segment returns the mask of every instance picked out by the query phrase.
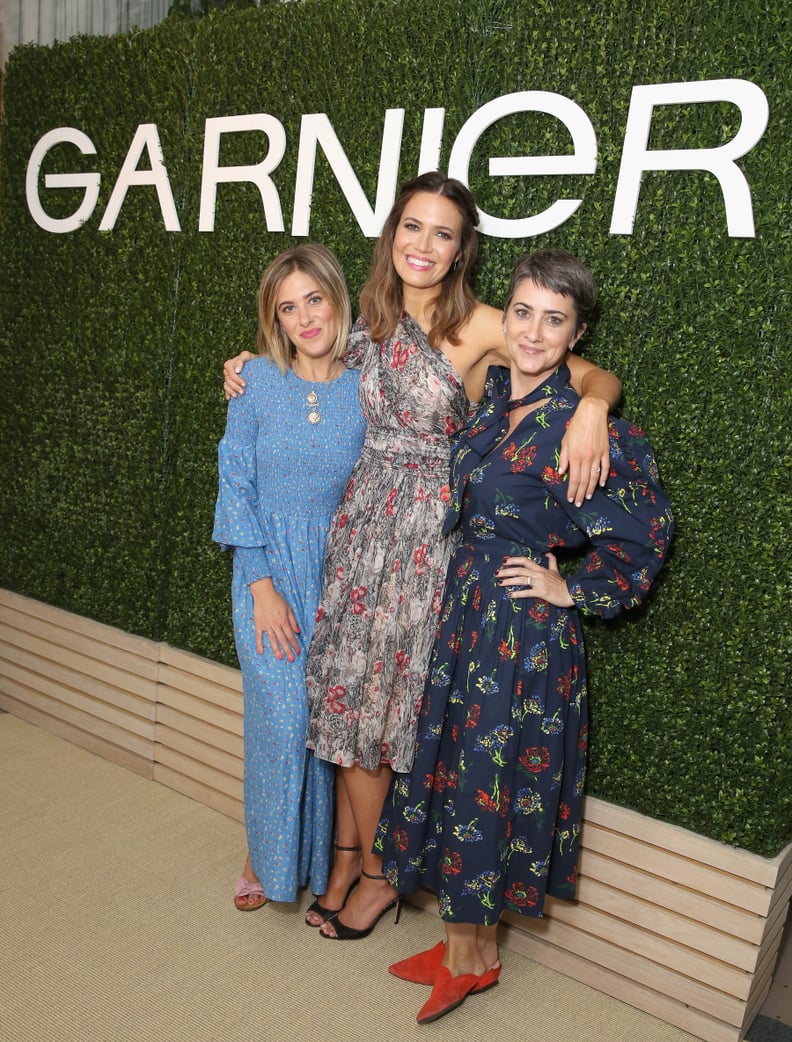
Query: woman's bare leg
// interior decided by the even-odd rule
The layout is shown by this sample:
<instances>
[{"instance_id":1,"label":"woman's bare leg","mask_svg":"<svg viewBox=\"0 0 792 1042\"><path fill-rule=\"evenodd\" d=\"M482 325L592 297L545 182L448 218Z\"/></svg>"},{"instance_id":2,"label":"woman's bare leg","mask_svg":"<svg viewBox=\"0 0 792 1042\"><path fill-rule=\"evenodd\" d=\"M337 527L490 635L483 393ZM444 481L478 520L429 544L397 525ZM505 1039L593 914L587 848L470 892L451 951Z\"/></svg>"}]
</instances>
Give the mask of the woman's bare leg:
<instances>
[{"instance_id":1,"label":"woman's bare leg","mask_svg":"<svg viewBox=\"0 0 792 1042\"><path fill-rule=\"evenodd\" d=\"M249 853L248 853L242 875L247 880L254 883L259 882L258 878L253 870Z\"/></svg>"},{"instance_id":2,"label":"woman's bare leg","mask_svg":"<svg viewBox=\"0 0 792 1042\"><path fill-rule=\"evenodd\" d=\"M487 927L481 925L477 926L477 945L486 969L490 969L497 965L499 961L499 951L497 939L497 932L498 926L496 925Z\"/></svg>"},{"instance_id":3,"label":"woman's bare leg","mask_svg":"<svg viewBox=\"0 0 792 1042\"><path fill-rule=\"evenodd\" d=\"M335 789L337 837L333 863L326 891L321 897L321 906L332 911L340 910L343 906L349 889L359 876L361 864L360 842L346 785L345 772L339 767L336 771ZM313 926L320 926L326 918L317 910L306 912L306 922Z\"/></svg>"},{"instance_id":4,"label":"woman's bare leg","mask_svg":"<svg viewBox=\"0 0 792 1042\"><path fill-rule=\"evenodd\" d=\"M396 896L396 892L387 881L379 878L382 874L381 858L371 852L383 806L390 784L392 773L388 765L382 765L374 771L357 766L338 769L343 774L355 824L362 848L362 872L360 882L345 905L340 919L345 926L355 929L365 929ZM331 919L320 927L323 933L331 937L335 936L335 930Z\"/></svg>"}]
</instances>

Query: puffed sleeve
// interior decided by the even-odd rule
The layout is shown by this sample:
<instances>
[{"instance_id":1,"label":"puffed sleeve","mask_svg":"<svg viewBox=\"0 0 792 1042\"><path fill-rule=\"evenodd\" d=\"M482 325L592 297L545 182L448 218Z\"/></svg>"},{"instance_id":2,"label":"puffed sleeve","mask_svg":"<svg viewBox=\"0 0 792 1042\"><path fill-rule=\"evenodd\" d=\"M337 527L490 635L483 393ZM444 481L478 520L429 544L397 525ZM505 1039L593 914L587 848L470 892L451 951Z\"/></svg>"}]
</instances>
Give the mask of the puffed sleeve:
<instances>
[{"instance_id":1,"label":"puffed sleeve","mask_svg":"<svg viewBox=\"0 0 792 1042\"><path fill-rule=\"evenodd\" d=\"M625 421L610 418L609 425L611 467L605 488L598 488L592 497L579 508L567 501L567 484L559 481L551 468L545 468L545 485L576 526L585 532L593 545L577 571L566 582L576 606L584 613L608 617L640 604L666 559L675 524L670 504L660 484L653 450L643 431Z\"/></svg>"},{"instance_id":2,"label":"puffed sleeve","mask_svg":"<svg viewBox=\"0 0 792 1042\"><path fill-rule=\"evenodd\" d=\"M247 584L270 575L264 535L258 517L257 467L256 448L259 423L257 417L255 382L248 379L248 389L244 395L229 401L225 433L218 446L219 488L214 519L213 540L226 549L233 546L237 558L242 564Z\"/></svg>"},{"instance_id":3,"label":"puffed sleeve","mask_svg":"<svg viewBox=\"0 0 792 1042\"><path fill-rule=\"evenodd\" d=\"M355 323L350 334L344 359L345 366L350 369L357 369L361 368L366 353L371 346L371 340L365 320L360 315Z\"/></svg>"}]
</instances>

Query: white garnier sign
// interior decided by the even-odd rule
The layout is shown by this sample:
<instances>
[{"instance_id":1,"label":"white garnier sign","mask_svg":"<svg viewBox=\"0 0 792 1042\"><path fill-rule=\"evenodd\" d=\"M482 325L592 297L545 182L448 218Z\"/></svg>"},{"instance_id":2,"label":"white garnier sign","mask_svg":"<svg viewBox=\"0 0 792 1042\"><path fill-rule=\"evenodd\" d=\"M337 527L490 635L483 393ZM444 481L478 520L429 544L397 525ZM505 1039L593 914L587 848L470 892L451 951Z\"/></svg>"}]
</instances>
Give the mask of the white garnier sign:
<instances>
[{"instance_id":1,"label":"white garnier sign","mask_svg":"<svg viewBox=\"0 0 792 1042\"><path fill-rule=\"evenodd\" d=\"M643 173L664 170L704 170L714 175L722 191L728 234L733 237L754 237L753 207L750 186L736 162L756 145L766 129L769 115L768 101L759 86L740 78L635 86L632 91L609 233L628 235L633 231ZM205 128L198 231L211 233L215 225L217 186L223 183L252 183L259 189L268 232L284 232L285 226L275 174L286 151L287 139L283 123L269 113L207 118ZM597 138L589 117L577 103L560 94L543 91L521 91L498 97L476 110L463 125L451 148L447 172L467 184L471 157L483 133L500 119L526 112L541 112L563 123L571 136L572 150L566 155L490 157L489 173L491 177L593 175L597 166ZM309 236L317 148L321 148L364 235L377 237L396 195L405 109L390 109L385 112L376 197L372 207L326 114L304 114L300 130L291 232L294 237ZM99 172L44 173L44 190L83 188L82 202L70 216L55 218L47 214L41 192L41 168L51 148L68 143L85 155L96 155L96 147L87 135L74 127L59 127L46 133L32 150L26 174L26 199L33 220L46 231L63 234L76 231L93 217L101 190ZM156 123L137 127L98 228L105 232L113 229L130 187L149 186L156 189L165 230L178 233L181 228ZM648 149L653 110L659 106L714 103L730 103L740 110L740 127L732 139L718 147L695 149ZM539 213L508 219L480 211L482 234L505 239L537 236L561 225L580 207L583 199L563 198ZM242 132L255 132L262 136L262 158L255 165L220 166L221 137ZM438 168L445 120L444 108L425 109L417 174ZM137 168L145 151L149 168Z\"/></svg>"}]
</instances>

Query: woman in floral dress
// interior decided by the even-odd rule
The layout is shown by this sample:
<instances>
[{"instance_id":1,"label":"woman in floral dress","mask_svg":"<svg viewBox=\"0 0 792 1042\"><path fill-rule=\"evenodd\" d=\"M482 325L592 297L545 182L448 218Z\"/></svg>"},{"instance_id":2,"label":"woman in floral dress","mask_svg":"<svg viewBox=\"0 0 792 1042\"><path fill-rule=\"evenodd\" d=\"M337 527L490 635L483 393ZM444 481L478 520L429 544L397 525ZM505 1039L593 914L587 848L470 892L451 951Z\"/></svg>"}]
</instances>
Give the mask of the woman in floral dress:
<instances>
[{"instance_id":1,"label":"woman in floral dress","mask_svg":"<svg viewBox=\"0 0 792 1042\"><path fill-rule=\"evenodd\" d=\"M308 742L318 756L339 765L337 790L338 855L323 899L312 904L305 920L331 939L355 939L366 935L396 898L373 847L377 824L393 771L409 772L414 751L416 724L452 541L441 534L449 474L450 438L469 416L469 403L481 400L489 364L506 361L501 313L477 301L469 284L478 249L478 215L472 193L458 181L434 171L404 184L376 244L370 277L361 294L361 317L351 337L348 364L360 367L361 404L367 421L366 441L332 525L328 541L322 600L306 671L311 708ZM571 494L583 501L597 483L608 456L606 415L621 393L617 378L575 358L573 381L584 396L571 425L568 456L575 473ZM238 386L229 373L239 362L226 363L227 388L232 394Z\"/></svg>"},{"instance_id":2,"label":"woman in floral dress","mask_svg":"<svg viewBox=\"0 0 792 1042\"><path fill-rule=\"evenodd\" d=\"M610 420L611 461L606 485L580 506L568 500L565 477L558 473L561 438L578 401L564 360L585 329L597 295L589 270L567 253L545 250L527 257L515 268L503 317L511 371L493 370L485 406L463 432L453 453L451 501L445 527L459 536L451 561L419 722L415 762L411 776L397 776L383 810L378 839L386 876L401 894L425 886L435 891L448 942L390 967L394 975L434 986L418 1017L419 1023L435 1020L472 993L495 984L500 971L495 934L502 909L530 916L541 915L546 894L574 898L587 742L587 695L580 613L609 616L641 602L665 559L673 528L670 506L659 484L652 449L641 430L623 421ZM570 578L561 576L552 550L588 546L589 553Z\"/></svg>"}]
</instances>

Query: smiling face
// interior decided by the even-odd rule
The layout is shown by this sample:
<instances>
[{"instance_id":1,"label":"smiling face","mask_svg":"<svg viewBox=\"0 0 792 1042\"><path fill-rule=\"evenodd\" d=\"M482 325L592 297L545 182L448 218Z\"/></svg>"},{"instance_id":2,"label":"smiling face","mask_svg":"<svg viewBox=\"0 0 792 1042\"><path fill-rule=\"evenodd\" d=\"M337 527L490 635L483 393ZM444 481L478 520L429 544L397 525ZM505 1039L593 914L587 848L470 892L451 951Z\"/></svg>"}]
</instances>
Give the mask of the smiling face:
<instances>
[{"instance_id":1,"label":"smiling face","mask_svg":"<svg viewBox=\"0 0 792 1042\"><path fill-rule=\"evenodd\" d=\"M298 353L312 359L324 358L333 351L339 333L339 319L329 295L323 291L315 278L299 269L284 277L277 292L275 308L275 318Z\"/></svg>"},{"instance_id":2,"label":"smiling face","mask_svg":"<svg viewBox=\"0 0 792 1042\"><path fill-rule=\"evenodd\" d=\"M461 249L462 217L455 204L443 195L417 191L406 203L394 236L392 251L393 264L404 286L417 290L433 288L441 283L459 256Z\"/></svg>"},{"instance_id":3,"label":"smiling face","mask_svg":"<svg viewBox=\"0 0 792 1042\"><path fill-rule=\"evenodd\" d=\"M527 277L518 283L504 314L504 334L511 362L512 397L521 397L535 388L557 368L585 330L585 324L579 324L575 304L572 298L544 287Z\"/></svg>"}]
</instances>

